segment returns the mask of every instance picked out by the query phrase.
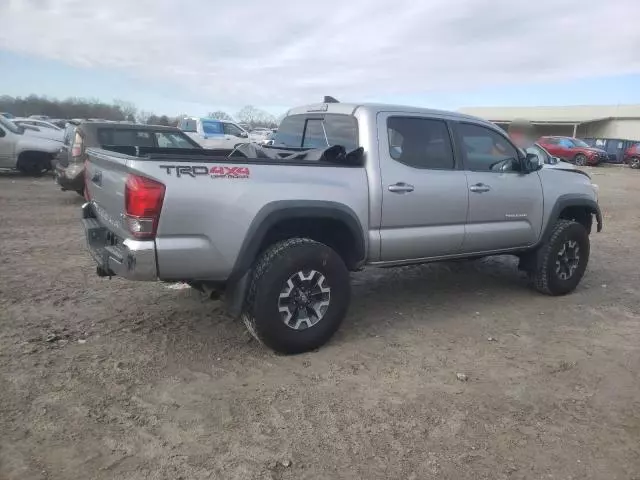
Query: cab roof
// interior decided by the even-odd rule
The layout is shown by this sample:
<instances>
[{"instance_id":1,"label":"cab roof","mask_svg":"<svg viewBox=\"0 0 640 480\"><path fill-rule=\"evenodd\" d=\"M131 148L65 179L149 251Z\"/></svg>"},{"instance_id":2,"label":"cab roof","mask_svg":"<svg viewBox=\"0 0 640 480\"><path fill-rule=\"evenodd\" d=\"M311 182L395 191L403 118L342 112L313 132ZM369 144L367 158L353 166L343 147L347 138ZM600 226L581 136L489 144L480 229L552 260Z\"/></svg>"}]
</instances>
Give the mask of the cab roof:
<instances>
[{"instance_id":1,"label":"cab roof","mask_svg":"<svg viewBox=\"0 0 640 480\"><path fill-rule=\"evenodd\" d=\"M398 105L377 103L355 103L323 102L321 103L311 104L295 107L286 112L286 116L299 114L320 113L355 115L356 111L360 110L364 110L374 114L385 112L391 112L415 114L421 114L442 117L452 120L468 120L490 126L494 128L498 128L496 125L484 119L470 115L457 112L402 105Z\"/></svg>"}]
</instances>

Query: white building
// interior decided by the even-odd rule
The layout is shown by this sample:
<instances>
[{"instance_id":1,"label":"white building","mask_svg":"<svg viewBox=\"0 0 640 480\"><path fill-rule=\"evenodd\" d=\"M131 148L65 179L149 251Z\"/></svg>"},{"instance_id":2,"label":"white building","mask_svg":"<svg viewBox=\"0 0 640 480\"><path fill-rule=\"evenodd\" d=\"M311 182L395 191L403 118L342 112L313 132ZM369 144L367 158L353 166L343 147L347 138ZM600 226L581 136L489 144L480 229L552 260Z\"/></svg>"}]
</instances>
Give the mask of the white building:
<instances>
[{"instance_id":1,"label":"white building","mask_svg":"<svg viewBox=\"0 0 640 480\"><path fill-rule=\"evenodd\" d=\"M506 129L509 123L516 119L526 119L534 124L539 135L554 135L569 136L582 138L617 139L640 141L640 105L585 106L522 107L471 107L459 109L464 113L477 116L493 122Z\"/></svg>"}]
</instances>

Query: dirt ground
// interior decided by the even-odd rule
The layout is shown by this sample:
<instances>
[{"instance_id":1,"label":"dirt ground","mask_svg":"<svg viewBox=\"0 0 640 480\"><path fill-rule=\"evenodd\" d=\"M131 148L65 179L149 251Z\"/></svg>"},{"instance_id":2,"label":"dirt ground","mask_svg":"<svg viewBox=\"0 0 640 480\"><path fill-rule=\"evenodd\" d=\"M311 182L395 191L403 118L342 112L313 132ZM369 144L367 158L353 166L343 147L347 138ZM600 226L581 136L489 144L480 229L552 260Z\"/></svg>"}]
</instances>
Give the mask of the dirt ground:
<instances>
[{"instance_id":1,"label":"dirt ground","mask_svg":"<svg viewBox=\"0 0 640 480\"><path fill-rule=\"evenodd\" d=\"M203 300L198 293L160 283L138 283L98 278L85 248L79 217L80 196L56 189L51 178L30 179L12 175L0 175L0 479L185 479L640 479L640 172L612 167L589 170L600 187L605 220L604 233L592 235L592 257L586 276L575 294L556 299L532 292L509 257L388 270L369 270L354 275L353 303L348 318L332 341L317 352L291 357L274 355L250 338L241 324L224 316L218 303Z\"/></svg>"}]
</instances>

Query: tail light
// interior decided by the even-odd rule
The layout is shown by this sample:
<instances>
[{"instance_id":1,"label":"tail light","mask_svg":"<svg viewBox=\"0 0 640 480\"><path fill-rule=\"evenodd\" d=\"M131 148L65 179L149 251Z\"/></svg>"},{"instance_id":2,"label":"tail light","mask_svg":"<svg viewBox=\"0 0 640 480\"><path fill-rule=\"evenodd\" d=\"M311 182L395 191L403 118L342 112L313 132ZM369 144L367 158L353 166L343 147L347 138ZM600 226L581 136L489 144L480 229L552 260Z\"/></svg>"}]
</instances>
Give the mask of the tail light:
<instances>
[{"instance_id":1,"label":"tail light","mask_svg":"<svg viewBox=\"0 0 640 480\"><path fill-rule=\"evenodd\" d=\"M84 197L86 201L90 201L91 200L88 186L88 162L86 159L84 162L83 174L84 176Z\"/></svg>"},{"instance_id":2,"label":"tail light","mask_svg":"<svg viewBox=\"0 0 640 480\"><path fill-rule=\"evenodd\" d=\"M165 185L157 181L144 177L130 174L127 178L125 188L125 221L128 229L135 238L144 239L151 239L155 238L156 233L165 193Z\"/></svg>"}]
</instances>

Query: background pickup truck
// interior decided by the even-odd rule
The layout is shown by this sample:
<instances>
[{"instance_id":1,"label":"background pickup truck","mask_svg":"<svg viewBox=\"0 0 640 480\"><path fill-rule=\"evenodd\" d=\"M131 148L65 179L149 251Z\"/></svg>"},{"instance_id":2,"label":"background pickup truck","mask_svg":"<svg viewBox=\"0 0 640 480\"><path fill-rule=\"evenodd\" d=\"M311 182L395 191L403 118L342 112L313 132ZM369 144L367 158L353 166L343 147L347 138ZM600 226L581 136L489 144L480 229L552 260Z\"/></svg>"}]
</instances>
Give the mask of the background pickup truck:
<instances>
[{"instance_id":1,"label":"background pickup truck","mask_svg":"<svg viewBox=\"0 0 640 480\"><path fill-rule=\"evenodd\" d=\"M88 149L87 188L90 201L83 206L83 219L90 252L98 265L97 274L139 280L186 281L195 288L223 293L230 312L242 318L252 334L276 351L295 353L317 348L333 336L346 314L350 298L350 272L368 265L385 267L498 254L514 254L536 289L548 295L563 295L575 289L587 268L590 247L589 236L594 216L600 231L602 220L594 187L584 172L541 168L536 156L519 151L498 127L480 119L456 113L398 106L327 103L291 109L280 126L272 146L243 145L232 153L178 150L161 153L156 149Z\"/></svg>"},{"instance_id":2,"label":"background pickup truck","mask_svg":"<svg viewBox=\"0 0 640 480\"><path fill-rule=\"evenodd\" d=\"M25 127L14 124L12 121L0 116L0 169L16 169L24 174L37 176L52 168L52 160L63 145L60 141L25 134L29 127Z\"/></svg>"}]
</instances>

